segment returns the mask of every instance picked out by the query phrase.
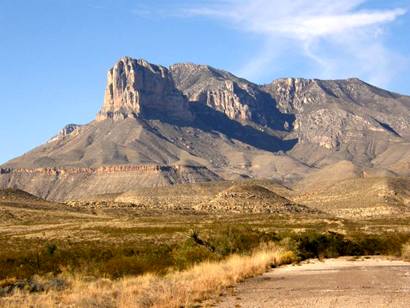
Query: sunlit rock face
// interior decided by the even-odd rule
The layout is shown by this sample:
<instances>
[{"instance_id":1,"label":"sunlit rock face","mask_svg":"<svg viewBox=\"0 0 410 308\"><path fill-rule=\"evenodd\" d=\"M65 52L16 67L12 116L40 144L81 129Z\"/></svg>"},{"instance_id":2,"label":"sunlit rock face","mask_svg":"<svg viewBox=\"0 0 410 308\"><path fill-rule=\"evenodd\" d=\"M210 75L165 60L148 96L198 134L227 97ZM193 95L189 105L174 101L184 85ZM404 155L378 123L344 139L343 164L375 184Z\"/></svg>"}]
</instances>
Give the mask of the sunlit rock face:
<instances>
[{"instance_id":1,"label":"sunlit rock face","mask_svg":"<svg viewBox=\"0 0 410 308\"><path fill-rule=\"evenodd\" d=\"M281 130L287 130L291 125L292 120L277 109L275 102L269 94L264 91L257 85L244 79L238 77L228 72L205 65L199 65L188 63L174 64L169 68L177 88L188 98L191 103L207 106L211 109L224 114L230 119L244 124L251 123Z\"/></svg>"},{"instance_id":2,"label":"sunlit rock face","mask_svg":"<svg viewBox=\"0 0 410 308\"><path fill-rule=\"evenodd\" d=\"M206 65L176 64L168 68L124 56L109 70L103 105L95 120L83 125L70 124L64 127L55 137L21 156L11 160L0 166L0 188L17 188L45 198L61 199L99 194L123 192L138 186L148 187L224 179L265 178L274 179L291 186L320 170L333 170L315 179L334 177L340 175L380 174L410 176L410 97L386 91L368 84L358 79L327 80L292 78L278 79L267 85L258 85L227 72Z\"/></svg>"},{"instance_id":3,"label":"sunlit rock face","mask_svg":"<svg viewBox=\"0 0 410 308\"><path fill-rule=\"evenodd\" d=\"M374 87L356 78L341 80L326 80L293 78L277 79L270 84L262 87L264 91L270 93L277 103L278 108L283 112L295 115L294 129L293 133L297 136L300 143L316 145L332 151L339 150L344 147L349 146L353 156L359 151L375 151L369 156L376 155L377 151L387 146L391 139L397 137L410 137L410 102L409 98Z\"/></svg>"},{"instance_id":4,"label":"sunlit rock face","mask_svg":"<svg viewBox=\"0 0 410 308\"><path fill-rule=\"evenodd\" d=\"M115 64L113 68L108 71L107 78L107 83L103 105L100 111L97 115L97 122L109 118L115 120L119 120L131 117L160 117L179 120L192 121L193 116L188 107L188 103L185 97L175 87L172 77L167 68L149 63L144 60L137 60L125 57Z\"/></svg>"}]
</instances>

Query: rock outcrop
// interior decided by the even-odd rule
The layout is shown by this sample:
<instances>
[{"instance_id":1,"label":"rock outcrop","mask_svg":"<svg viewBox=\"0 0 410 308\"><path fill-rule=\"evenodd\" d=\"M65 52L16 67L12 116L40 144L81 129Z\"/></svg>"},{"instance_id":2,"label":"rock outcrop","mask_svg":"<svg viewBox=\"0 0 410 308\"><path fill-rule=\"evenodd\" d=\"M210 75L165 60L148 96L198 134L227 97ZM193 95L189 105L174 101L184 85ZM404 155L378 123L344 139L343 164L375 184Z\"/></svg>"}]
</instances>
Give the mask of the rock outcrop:
<instances>
[{"instance_id":1,"label":"rock outcrop","mask_svg":"<svg viewBox=\"0 0 410 308\"><path fill-rule=\"evenodd\" d=\"M175 87L172 77L167 68L149 63L144 60L135 60L128 57L124 57L109 70L107 77L107 83L104 101L102 108L97 115L97 122L108 118L116 120L120 120L129 117L147 117L182 120L189 122L193 120L193 116L189 110L186 98Z\"/></svg>"},{"instance_id":2,"label":"rock outcrop","mask_svg":"<svg viewBox=\"0 0 410 308\"><path fill-rule=\"evenodd\" d=\"M60 131L57 135L51 138L48 142L51 142L59 140L64 138L72 134L77 134L79 133L79 129L83 126L82 125L74 124L68 124L62 129Z\"/></svg>"},{"instance_id":3,"label":"rock outcrop","mask_svg":"<svg viewBox=\"0 0 410 308\"><path fill-rule=\"evenodd\" d=\"M284 112L288 113L295 114L300 125L296 124L296 129L300 129L304 121L308 114L316 112L321 109L328 110L342 110L338 119L350 118L353 122L359 118L362 118L362 125L368 129L374 131L382 131L399 136L410 136L410 98L383 90L370 85L356 78L344 80L325 80L293 78L275 80L271 84L263 86L263 90L271 94L276 101L279 109ZM344 121L347 126L352 122L348 119ZM326 123L320 123L323 128ZM354 128L357 123L353 123ZM333 124L331 121L327 124Z\"/></svg>"},{"instance_id":4,"label":"rock outcrop","mask_svg":"<svg viewBox=\"0 0 410 308\"><path fill-rule=\"evenodd\" d=\"M177 64L169 68L126 57L119 60L109 72L103 105L95 121L85 125L68 125L54 138L29 152L0 166L0 188L19 188L39 196L55 199L74 198L87 195L124 192L132 186L160 186L222 179L265 178L274 179L292 186L320 170L340 170L340 162L346 162L353 177L362 173L410 176L410 97L393 93L377 88L357 79L337 80L323 80L292 78L276 80L267 85L258 85L207 65Z\"/></svg>"},{"instance_id":5,"label":"rock outcrop","mask_svg":"<svg viewBox=\"0 0 410 308\"><path fill-rule=\"evenodd\" d=\"M389 147L404 141L408 142L410 131L410 98L374 87L356 78L344 80L327 80L288 78L274 81L270 84L262 87L264 91L270 93L277 103L279 109L283 112L295 115L293 135L298 138L298 148L302 149L295 152L296 157L308 163L328 157L330 153L336 153L361 165L365 165L382 153ZM316 155L306 155L315 145L328 152L324 155ZM306 145L311 148L307 150L302 145Z\"/></svg>"},{"instance_id":6,"label":"rock outcrop","mask_svg":"<svg viewBox=\"0 0 410 308\"><path fill-rule=\"evenodd\" d=\"M269 95L263 91L256 85L246 80L237 77L225 71L216 69L206 65L184 64L175 64L170 67L170 71L174 79L176 87L187 96L191 103L204 105L214 110L221 112L231 119L246 124L251 122L263 126L270 127L281 130L288 130L291 124L293 118L283 114L276 108L276 104Z\"/></svg>"}]
</instances>

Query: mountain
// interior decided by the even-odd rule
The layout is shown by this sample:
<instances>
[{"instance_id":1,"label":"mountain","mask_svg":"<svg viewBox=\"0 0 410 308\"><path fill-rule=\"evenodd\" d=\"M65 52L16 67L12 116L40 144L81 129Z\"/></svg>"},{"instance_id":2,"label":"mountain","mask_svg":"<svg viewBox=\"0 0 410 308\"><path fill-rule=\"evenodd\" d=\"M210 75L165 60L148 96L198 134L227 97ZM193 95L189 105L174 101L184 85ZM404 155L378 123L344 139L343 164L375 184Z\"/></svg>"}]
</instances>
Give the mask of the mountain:
<instances>
[{"instance_id":1,"label":"mountain","mask_svg":"<svg viewBox=\"0 0 410 308\"><path fill-rule=\"evenodd\" d=\"M168 68L124 56L109 70L103 105L93 121L85 125L69 124L56 136L33 150L0 166L0 188L18 188L44 198L59 200L84 198L93 195L131 191L136 187L164 186L180 183L257 178L274 179L291 186L306 182L311 177L322 182L321 169L326 177L337 177L346 164L353 177L375 174L410 176L410 97L393 93L377 88L357 79L328 81L289 78L276 80L266 85L258 85L224 71L204 65L176 64Z\"/></svg>"},{"instance_id":2,"label":"mountain","mask_svg":"<svg viewBox=\"0 0 410 308\"><path fill-rule=\"evenodd\" d=\"M296 79L288 79L277 80L263 88L272 95L281 111L295 115L294 129L293 133L298 139L298 143L292 150L292 155L311 165L322 166L344 158L364 167L382 167L396 172L409 171L410 109L410 98L383 90L370 85L358 79L339 80L331 81ZM379 164L390 156L395 151L395 159L390 166Z\"/></svg>"}]
</instances>

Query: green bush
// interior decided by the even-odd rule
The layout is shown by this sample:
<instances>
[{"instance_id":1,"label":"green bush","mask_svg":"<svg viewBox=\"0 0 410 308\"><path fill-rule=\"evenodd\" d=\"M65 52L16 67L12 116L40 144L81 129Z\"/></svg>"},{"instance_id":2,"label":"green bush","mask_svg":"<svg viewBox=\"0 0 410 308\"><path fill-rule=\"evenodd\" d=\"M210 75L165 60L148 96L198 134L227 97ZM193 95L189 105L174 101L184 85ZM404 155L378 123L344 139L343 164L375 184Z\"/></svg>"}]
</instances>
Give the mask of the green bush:
<instances>
[{"instance_id":1,"label":"green bush","mask_svg":"<svg viewBox=\"0 0 410 308\"><path fill-rule=\"evenodd\" d=\"M342 256L376 255L395 255L399 256L402 245L410 236L407 234L387 234L370 235L357 233L348 237L334 232L323 233L313 232L305 232L307 233L297 234L292 237L296 242L296 252L300 259L315 258L328 258Z\"/></svg>"},{"instance_id":2,"label":"green bush","mask_svg":"<svg viewBox=\"0 0 410 308\"><path fill-rule=\"evenodd\" d=\"M199 245L192 239L189 239L181 245L175 248L172 255L175 266L179 269L183 269L193 264L201 262L205 260L215 260L219 259L218 255L212 252L207 248L205 246Z\"/></svg>"},{"instance_id":3,"label":"green bush","mask_svg":"<svg viewBox=\"0 0 410 308\"><path fill-rule=\"evenodd\" d=\"M401 256L404 260L409 261L410 261L410 241L402 245L401 254Z\"/></svg>"},{"instance_id":4,"label":"green bush","mask_svg":"<svg viewBox=\"0 0 410 308\"><path fill-rule=\"evenodd\" d=\"M226 256L230 254L237 253L244 253L249 252L257 247L262 243L271 241L278 240L274 233L269 234L252 228L248 226L240 227L234 227L230 226L223 228L219 229L214 235L210 237L209 241L215 249L215 252L222 256Z\"/></svg>"},{"instance_id":5,"label":"green bush","mask_svg":"<svg viewBox=\"0 0 410 308\"><path fill-rule=\"evenodd\" d=\"M47 249L47 253L50 255L53 255L56 250L57 250L57 246L54 244L47 244L46 249Z\"/></svg>"},{"instance_id":6,"label":"green bush","mask_svg":"<svg viewBox=\"0 0 410 308\"><path fill-rule=\"evenodd\" d=\"M391 255L400 256L401 247L409 238L409 234L403 233L382 233L374 235L369 235L357 234L353 235L353 239L363 250L362 254L367 255Z\"/></svg>"},{"instance_id":7,"label":"green bush","mask_svg":"<svg viewBox=\"0 0 410 308\"><path fill-rule=\"evenodd\" d=\"M363 252L359 245L355 243L350 240L346 240L343 235L331 232L329 233L323 233L309 232L296 236L297 248L297 254L301 259L314 258L329 258L341 256L346 255L359 255Z\"/></svg>"}]
</instances>

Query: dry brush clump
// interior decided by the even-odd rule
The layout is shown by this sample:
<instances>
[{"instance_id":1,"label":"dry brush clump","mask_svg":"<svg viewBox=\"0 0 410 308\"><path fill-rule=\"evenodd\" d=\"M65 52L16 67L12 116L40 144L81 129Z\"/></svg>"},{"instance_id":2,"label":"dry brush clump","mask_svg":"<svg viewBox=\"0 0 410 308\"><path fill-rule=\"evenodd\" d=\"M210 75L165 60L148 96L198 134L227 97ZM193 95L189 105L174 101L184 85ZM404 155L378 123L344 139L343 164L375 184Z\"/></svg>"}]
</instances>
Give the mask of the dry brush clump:
<instances>
[{"instance_id":1,"label":"dry brush clump","mask_svg":"<svg viewBox=\"0 0 410 308\"><path fill-rule=\"evenodd\" d=\"M403 244L401 252L401 256L404 260L409 261L410 261L410 241L408 242L404 244Z\"/></svg>"},{"instance_id":2,"label":"dry brush clump","mask_svg":"<svg viewBox=\"0 0 410 308\"><path fill-rule=\"evenodd\" d=\"M140 276L123 278L118 280L100 279L92 282L88 282L81 278L71 278L68 283L70 287L63 291L50 291L46 293L32 294L18 291L11 296L0 299L0 307L53 307L58 306L83 307L173 307L190 306L200 301L218 294L225 288L250 277L261 274L270 267L290 263L296 260L294 253L282 247L271 244L266 244L249 255L233 255L221 261L208 261L197 264L186 270L171 272L163 276L152 274L147 274Z\"/></svg>"}]
</instances>

